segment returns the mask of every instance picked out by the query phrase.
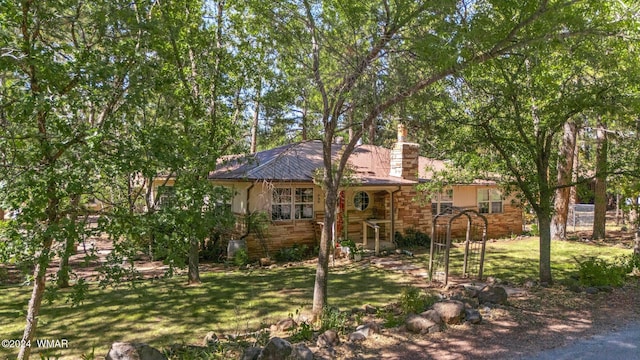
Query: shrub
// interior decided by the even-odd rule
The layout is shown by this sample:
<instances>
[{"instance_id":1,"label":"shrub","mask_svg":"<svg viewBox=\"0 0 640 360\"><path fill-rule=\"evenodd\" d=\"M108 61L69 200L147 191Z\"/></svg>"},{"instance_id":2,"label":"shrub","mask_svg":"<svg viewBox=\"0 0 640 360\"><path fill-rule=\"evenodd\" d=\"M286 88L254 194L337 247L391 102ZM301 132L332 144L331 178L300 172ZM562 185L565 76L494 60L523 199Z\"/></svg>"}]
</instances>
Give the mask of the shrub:
<instances>
[{"instance_id":1,"label":"shrub","mask_svg":"<svg viewBox=\"0 0 640 360\"><path fill-rule=\"evenodd\" d=\"M303 244L304 245L298 245L296 244L289 248L283 248L279 249L277 253L274 256L276 261L283 262L301 261L309 257L310 251L308 246Z\"/></svg>"},{"instance_id":2,"label":"shrub","mask_svg":"<svg viewBox=\"0 0 640 360\"><path fill-rule=\"evenodd\" d=\"M629 264L622 258L618 258L611 261L595 257L590 257L585 260L581 261L579 259L575 258L578 268L579 281L582 286L605 286L609 285L614 286L621 286L624 284L626 276L630 271L628 270Z\"/></svg>"},{"instance_id":3,"label":"shrub","mask_svg":"<svg viewBox=\"0 0 640 360\"><path fill-rule=\"evenodd\" d=\"M245 249L239 249L234 253L233 257L233 261L234 265L239 266L243 266L249 263L249 259L247 250Z\"/></svg>"},{"instance_id":4,"label":"shrub","mask_svg":"<svg viewBox=\"0 0 640 360\"><path fill-rule=\"evenodd\" d=\"M321 331L332 329L339 333L344 334L346 331L348 318L346 313L339 312L339 309L330 307L325 307L322 312L320 320L321 320Z\"/></svg>"},{"instance_id":5,"label":"shrub","mask_svg":"<svg viewBox=\"0 0 640 360\"><path fill-rule=\"evenodd\" d=\"M302 322L301 324L290 330L290 337L289 341L293 343L312 340L313 336L313 329L310 324L306 322Z\"/></svg>"},{"instance_id":6,"label":"shrub","mask_svg":"<svg viewBox=\"0 0 640 360\"><path fill-rule=\"evenodd\" d=\"M408 247L417 246L430 247L431 238L428 235L416 229L412 228L405 229L405 234L403 235L398 232L395 233L395 242L398 247Z\"/></svg>"},{"instance_id":7,"label":"shrub","mask_svg":"<svg viewBox=\"0 0 640 360\"><path fill-rule=\"evenodd\" d=\"M430 306L434 304L437 300L435 296L429 296L420 289L415 287L406 287L401 291L400 306L402 310L405 314L414 313L420 313Z\"/></svg>"}]
</instances>

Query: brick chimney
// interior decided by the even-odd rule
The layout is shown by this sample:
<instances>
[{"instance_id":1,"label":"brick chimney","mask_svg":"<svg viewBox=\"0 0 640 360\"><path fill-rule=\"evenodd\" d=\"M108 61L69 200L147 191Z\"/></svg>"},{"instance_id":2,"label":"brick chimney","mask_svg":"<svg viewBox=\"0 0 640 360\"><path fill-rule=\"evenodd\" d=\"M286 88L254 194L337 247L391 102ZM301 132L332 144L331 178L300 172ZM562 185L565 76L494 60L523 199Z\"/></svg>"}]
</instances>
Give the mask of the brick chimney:
<instances>
[{"instance_id":1,"label":"brick chimney","mask_svg":"<svg viewBox=\"0 0 640 360\"><path fill-rule=\"evenodd\" d=\"M407 128L402 124L398 125L397 141L394 147L391 151L390 158L390 176L397 177L407 180L418 181L419 165L419 144L407 142Z\"/></svg>"}]
</instances>

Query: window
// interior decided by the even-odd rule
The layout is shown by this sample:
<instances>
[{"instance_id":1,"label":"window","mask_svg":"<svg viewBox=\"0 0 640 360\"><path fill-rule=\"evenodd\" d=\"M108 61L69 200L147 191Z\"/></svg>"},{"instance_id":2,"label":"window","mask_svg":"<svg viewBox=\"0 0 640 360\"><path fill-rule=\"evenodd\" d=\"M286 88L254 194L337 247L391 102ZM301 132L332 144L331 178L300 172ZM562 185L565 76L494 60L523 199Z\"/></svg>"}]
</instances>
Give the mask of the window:
<instances>
[{"instance_id":1,"label":"window","mask_svg":"<svg viewBox=\"0 0 640 360\"><path fill-rule=\"evenodd\" d=\"M161 186L157 188L158 197L157 195L157 203L158 207L163 208L172 206L175 201L176 194L175 193L175 188L172 186Z\"/></svg>"},{"instance_id":2,"label":"window","mask_svg":"<svg viewBox=\"0 0 640 360\"><path fill-rule=\"evenodd\" d=\"M313 188L295 188L295 219L313 219Z\"/></svg>"},{"instance_id":3,"label":"window","mask_svg":"<svg viewBox=\"0 0 640 360\"><path fill-rule=\"evenodd\" d=\"M433 216L440 214L452 214L453 202L453 189L449 189L442 192L435 194L431 197L432 215Z\"/></svg>"},{"instance_id":4,"label":"window","mask_svg":"<svg viewBox=\"0 0 640 360\"><path fill-rule=\"evenodd\" d=\"M272 220L291 220L291 208L292 204L291 188L273 188L272 203Z\"/></svg>"},{"instance_id":5,"label":"window","mask_svg":"<svg viewBox=\"0 0 640 360\"><path fill-rule=\"evenodd\" d=\"M274 188L272 194L272 220L278 221L285 220L292 220L292 218L304 220L307 219L313 219L314 214L313 211L314 207L313 206L313 188Z\"/></svg>"},{"instance_id":6,"label":"window","mask_svg":"<svg viewBox=\"0 0 640 360\"><path fill-rule=\"evenodd\" d=\"M503 213L502 194L496 189L478 189L478 208L480 213Z\"/></svg>"},{"instance_id":7,"label":"window","mask_svg":"<svg viewBox=\"0 0 640 360\"><path fill-rule=\"evenodd\" d=\"M358 210L362 211L368 208L370 202L369 195L365 192L361 191L354 193L354 200L353 198L354 207Z\"/></svg>"}]
</instances>

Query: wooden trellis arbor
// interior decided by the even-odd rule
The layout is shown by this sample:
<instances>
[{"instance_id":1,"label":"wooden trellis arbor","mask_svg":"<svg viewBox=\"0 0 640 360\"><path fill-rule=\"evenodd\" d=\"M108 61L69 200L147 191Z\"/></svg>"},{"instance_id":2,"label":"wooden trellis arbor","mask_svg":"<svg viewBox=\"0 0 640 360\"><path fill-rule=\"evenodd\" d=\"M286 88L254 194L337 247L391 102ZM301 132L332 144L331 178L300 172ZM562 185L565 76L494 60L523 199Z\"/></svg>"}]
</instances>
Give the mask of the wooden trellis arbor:
<instances>
[{"instance_id":1,"label":"wooden trellis arbor","mask_svg":"<svg viewBox=\"0 0 640 360\"><path fill-rule=\"evenodd\" d=\"M460 218L467 218L466 236L464 243L464 260L462 272L463 277L470 277L470 273L477 273L478 279L482 281L488 222L486 217L474 210L468 209L448 208L446 212L436 215L433 220L431 236L431 242L429 266L429 277L431 281L435 280L443 282L446 285L448 281L450 261L450 252L452 241L452 225L454 221Z\"/></svg>"}]
</instances>

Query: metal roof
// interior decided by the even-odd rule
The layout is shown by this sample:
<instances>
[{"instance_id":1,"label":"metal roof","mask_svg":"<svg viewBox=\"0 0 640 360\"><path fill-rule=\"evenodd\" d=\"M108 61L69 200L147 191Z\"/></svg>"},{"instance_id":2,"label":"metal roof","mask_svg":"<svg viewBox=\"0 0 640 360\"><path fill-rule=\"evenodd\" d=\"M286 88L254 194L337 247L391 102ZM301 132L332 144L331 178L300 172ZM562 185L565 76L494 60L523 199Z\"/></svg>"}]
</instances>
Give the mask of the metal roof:
<instances>
[{"instance_id":1,"label":"metal roof","mask_svg":"<svg viewBox=\"0 0 640 360\"><path fill-rule=\"evenodd\" d=\"M216 170L210 173L209 178L219 180L258 180L281 181L312 182L315 171L324 167L323 159L322 142L318 140L290 144L248 155L236 155L223 158ZM389 175L390 169L390 150L382 147L370 145L360 145L355 148L349 159L349 165L354 171L354 177L362 185L405 185L418 183L416 181L408 180ZM427 172L427 165L436 170L444 169L444 162L437 160L419 157L419 181L427 181L432 173ZM335 143L332 147L332 153L335 161L344 145Z\"/></svg>"}]
</instances>

